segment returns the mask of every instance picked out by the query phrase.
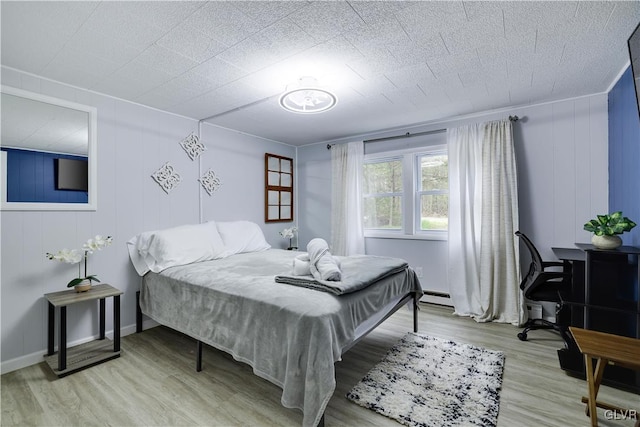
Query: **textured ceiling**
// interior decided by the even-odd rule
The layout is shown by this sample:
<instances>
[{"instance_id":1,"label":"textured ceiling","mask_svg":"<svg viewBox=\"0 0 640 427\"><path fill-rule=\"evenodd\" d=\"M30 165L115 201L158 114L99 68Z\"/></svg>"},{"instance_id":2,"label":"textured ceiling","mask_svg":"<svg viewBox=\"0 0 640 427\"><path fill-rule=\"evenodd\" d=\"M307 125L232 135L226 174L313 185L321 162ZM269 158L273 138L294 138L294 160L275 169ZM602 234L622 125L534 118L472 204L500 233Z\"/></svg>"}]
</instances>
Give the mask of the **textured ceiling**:
<instances>
[{"instance_id":1,"label":"textured ceiling","mask_svg":"<svg viewBox=\"0 0 640 427\"><path fill-rule=\"evenodd\" d=\"M206 2L1 2L1 65L197 119L277 141L300 145L505 107L527 105L606 91L628 61L627 40L640 20L640 2L585 2L384 1L288 2L270 1ZM335 109L321 114L298 115L280 109L277 98L287 84L309 74L335 93L340 101Z\"/></svg>"},{"instance_id":2,"label":"textured ceiling","mask_svg":"<svg viewBox=\"0 0 640 427\"><path fill-rule=\"evenodd\" d=\"M39 151L64 153L84 156L88 156L89 120L89 113L71 108L65 108L60 106L3 93L1 99L1 142L3 146L14 148L26 148Z\"/></svg>"}]
</instances>

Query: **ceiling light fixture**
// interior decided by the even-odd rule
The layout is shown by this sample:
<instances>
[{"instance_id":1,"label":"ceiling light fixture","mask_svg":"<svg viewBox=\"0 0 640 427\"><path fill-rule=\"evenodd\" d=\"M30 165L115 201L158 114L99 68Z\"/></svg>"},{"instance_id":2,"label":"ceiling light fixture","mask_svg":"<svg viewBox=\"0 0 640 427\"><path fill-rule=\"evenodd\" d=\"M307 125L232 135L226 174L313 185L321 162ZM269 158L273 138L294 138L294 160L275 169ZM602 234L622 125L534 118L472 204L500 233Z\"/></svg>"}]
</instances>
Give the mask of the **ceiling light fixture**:
<instances>
[{"instance_id":1,"label":"ceiling light fixture","mask_svg":"<svg viewBox=\"0 0 640 427\"><path fill-rule=\"evenodd\" d=\"M287 86L286 91L280 96L279 103L286 110L296 113L307 114L324 112L334 107L337 103L337 98L334 94L319 86L316 79L312 77L302 77L296 82Z\"/></svg>"}]
</instances>

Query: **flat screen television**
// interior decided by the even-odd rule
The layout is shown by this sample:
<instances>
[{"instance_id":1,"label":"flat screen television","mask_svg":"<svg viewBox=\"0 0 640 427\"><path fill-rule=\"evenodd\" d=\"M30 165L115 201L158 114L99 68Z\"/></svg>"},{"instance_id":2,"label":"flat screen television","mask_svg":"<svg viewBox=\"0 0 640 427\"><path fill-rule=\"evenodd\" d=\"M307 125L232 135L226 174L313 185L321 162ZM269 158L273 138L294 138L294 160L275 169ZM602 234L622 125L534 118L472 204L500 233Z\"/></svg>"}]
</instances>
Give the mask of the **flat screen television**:
<instances>
[{"instance_id":1,"label":"flat screen television","mask_svg":"<svg viewBox=\"0 0 640 427\"><path fill-rule=\"evenodd\" d=\"M59 158L55 158L56 184L56 190L88 191L88 161L86 160Z\"/></svg>"},{"instance_id":2,"label":"flat screen television","mask_svg":"<svg viewBox=\"0 0 640 427\"><path fill-rule=\"evenodd\" d=\"M636 101L640 115L640 23L638 25L628 40L628 45L633 78L634 82L636 97Z\"/></svg>"}]
</instances>

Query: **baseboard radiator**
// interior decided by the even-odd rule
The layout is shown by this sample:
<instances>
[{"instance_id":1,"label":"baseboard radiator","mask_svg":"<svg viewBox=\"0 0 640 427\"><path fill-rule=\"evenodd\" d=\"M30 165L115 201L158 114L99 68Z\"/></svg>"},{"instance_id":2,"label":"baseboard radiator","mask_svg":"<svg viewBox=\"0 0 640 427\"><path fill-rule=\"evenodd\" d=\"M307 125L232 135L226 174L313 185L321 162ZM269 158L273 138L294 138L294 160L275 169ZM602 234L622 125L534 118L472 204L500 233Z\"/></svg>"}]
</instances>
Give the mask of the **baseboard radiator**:
<instances>
[{"instance_id":1,"label":"baseboard radiator","mask_svg":"<svg viewBox=\"0 0 640 427\"><path fill-rule=\"evenodd\" d=\"M420 301L425 303L429 303L451 307L453 307L453 305L449 294L440 292L434 291L425 290L423 295Z\"/></svg>"}]
</instances>

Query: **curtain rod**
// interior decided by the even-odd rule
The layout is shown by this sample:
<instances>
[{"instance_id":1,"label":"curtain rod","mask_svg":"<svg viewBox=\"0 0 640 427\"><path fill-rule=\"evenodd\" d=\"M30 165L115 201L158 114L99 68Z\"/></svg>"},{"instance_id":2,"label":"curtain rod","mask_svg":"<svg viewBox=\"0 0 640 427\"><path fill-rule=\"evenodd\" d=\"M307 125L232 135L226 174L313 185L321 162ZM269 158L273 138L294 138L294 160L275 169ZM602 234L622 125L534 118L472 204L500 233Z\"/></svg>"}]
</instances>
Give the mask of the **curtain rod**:
<instances>
[{"instance_id":1,"label":"curtain rod","mask_svg":"<svg viewBox=\"0 0 640 427\"><path fill-rule=\"evenodd\" d=\"M448 129L439 129L435 130L427 131L415 133L406 132L405 134L386 137L377 138L365 140L363 141L364 143L375 142L390 140L419 136L438 133L444 132ZM511 122L517 122L520 118L516 115L514 116L510 116L508 117ZM327 144L327 149L331 149L334 144Z\"/></svg>"},{"instance_id":2,"label":"curtain rod","mask_svg":"<svg viewBox=\"0 0 640 427\"><path fill-rule=\"evenodd\" d=\"M408 132L404 134L400 135L385 137L363 140L363 143L377 142L381 141L399 139L431 134L446 132L446 129L438 129L436 130L413 133ZM327 144L327 149L331 149L334 144Z\"/></svg>"}]
</instances>

